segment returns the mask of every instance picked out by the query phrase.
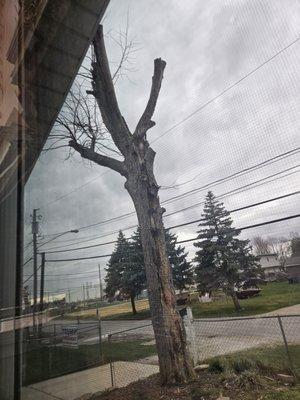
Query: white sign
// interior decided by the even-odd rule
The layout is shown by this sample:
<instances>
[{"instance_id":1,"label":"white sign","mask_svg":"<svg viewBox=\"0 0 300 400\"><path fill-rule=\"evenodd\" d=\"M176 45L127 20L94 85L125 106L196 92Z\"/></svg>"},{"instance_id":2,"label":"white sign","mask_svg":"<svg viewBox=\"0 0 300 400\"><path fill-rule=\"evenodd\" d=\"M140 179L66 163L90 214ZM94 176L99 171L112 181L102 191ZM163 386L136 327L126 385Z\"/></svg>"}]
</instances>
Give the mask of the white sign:
<instances>
[{"instance_id":1,"label":"white sign","mask_svg":"<svg viewBox=\"0 0 300 400\"><path fill-rule=\"evenodd\" d=\"M63 334L63 338L62 345L65 347L74 348L78 348L78 327L76 326L63 326L62 328Z\"/></svg>"}]
</instances>

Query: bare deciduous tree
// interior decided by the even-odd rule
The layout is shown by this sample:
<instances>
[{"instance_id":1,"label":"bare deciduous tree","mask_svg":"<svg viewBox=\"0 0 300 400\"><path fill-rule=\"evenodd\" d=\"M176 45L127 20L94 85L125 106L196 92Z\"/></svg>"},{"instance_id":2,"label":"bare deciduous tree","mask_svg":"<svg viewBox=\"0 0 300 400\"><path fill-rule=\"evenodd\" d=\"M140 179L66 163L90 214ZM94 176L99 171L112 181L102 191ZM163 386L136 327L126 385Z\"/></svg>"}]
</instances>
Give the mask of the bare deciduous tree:
<instances>
[{"instance_id":1,"label":"bare deciduous tree","mask_svg":"<svg viewBox=\"0 0 300 400\"><path fill-rule=\"evenodd\" d=\"M281 269L284 269L287 257L290 255L290 240L286 238L282 237L269 237L265 239L260 236L257 236L252 239L253 244L256 254L260 255L272 253L276 254L278 258L280 265Z\"/></svg>"},{"instance_id":2,"label":"bare deciduous tree","mask_svg":"<svg viewBox=\"0 0 300 400\"><path fill-rule=\"evenodd\" d=\"M258 255L268 254L270 251L269 242L261 237L262 236L257 236L252 239L253 246L256 253Z\"/></svg>"},{"instance_id":3,"label":"bare deciduous tree","mask_svg":"<svg viewBox=\"0 0 300 400\"><path fill-rule=\"evenodd\" d=\"M87 160L115 171L125 178L125 186L133 201L137 215L141 233L149 299L153 327L155 335L161 376L163 383L185 382L194 376L191 360L187 347L185 329L181 318L176 308L176 301L174 288L172 284L170 264L166 251L166 247L162 215L165 210L161 207L158 195L159 187L154 176L153 167L155 155L146 138L147 131L155 125L152 117L154 113L160 90L166 62L159 58L154 60L154 71L149 99L133 133L129 129L120 111L106 53L102 26L99 26L93 42L94 59L91 70L91 80L92 90L87 91L97 103L100 114L95 111L94 106L90 104L90 100L83 95L80 89L77 94L71 94L58 121L63 133L59 129L57 140L61 139L67 133L69 139L68 146ZM111 137L114 147L108 142ZM116 154L111 157L112 151Z\"/></svg>"}]
</instances>

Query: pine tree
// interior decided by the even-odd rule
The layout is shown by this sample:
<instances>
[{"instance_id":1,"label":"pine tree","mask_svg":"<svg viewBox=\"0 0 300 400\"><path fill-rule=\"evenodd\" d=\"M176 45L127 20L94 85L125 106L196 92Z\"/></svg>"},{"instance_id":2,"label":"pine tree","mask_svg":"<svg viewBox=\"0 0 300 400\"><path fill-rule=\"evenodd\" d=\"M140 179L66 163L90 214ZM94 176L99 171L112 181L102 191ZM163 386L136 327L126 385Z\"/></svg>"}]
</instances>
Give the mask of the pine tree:
<instances>
[{"instance_id":1,"label":"pine tree","mask_svg":"<svg viewBox=\"0 0 300 400\"><path fill-rule=\"evenodd\" d=\"M183 246L176 246L177 239L176 235L171 233L167 230L165 230L165 236L167 251L172 273L172 278L175 288L181 291L187 288L187 286L193 283L193 270L190 262L187 261L187 254ZM142 244L140 234L140 228L138 228L136 232L132 235L131 240L133 257L133 261L138 265L144 265L144 261L142 249ZM145 276L144 266L143 269L143 279Z\"/></svg>"},{"instance_id":2,"label":"pine tree","mask_svg":"<svg viewBox=\"0 0 300 400\"><path fill-rule=\"evenodd\" d=\"M106 279L106 292L108 297L113 298L117 292L130 298L132 307L133 314L137 313L135 305L135 298L145 288L146 282L145 271L143 261L141 263L141 244L139 232L136 232L133 236L134 240L130 241L125 237L121 230L118 236L116 245L108 264Z\"/></svg>"},{"instance_id":3,"label":"pine tree","mask_svg":"<svg viewBox=\"0 0 300 400\"><path fill-rule=\"evenodd\" d=\"M142 245L140 234L140 230L139 227L135 233L131 236L130 241L130 249L129 262L126 268L123 273L122 282L122 290L130 296L132 306L133 314L137 313L135 305L135 299L146 287L146 277L144 263Z\"/></svg>"},{"instance_id":4,"label":"pine tree","mask_svg":"<svg viewBox=\"0 0 300 400\"><path fill-rule=\"evenodd\" d=\"M241 309L236 293L236 290L244 281L257 279L261 273L261 268L258 262L258 258L253 255L248 240L237 239L241 232L232 227L233 222L228 211L224 207L223 203L218 202L211 191L207 194L202 216L203 220L199 225L202 228L198 232L198 242L193 244L200 249L196 253L195 262L197 263L196 270L196 280L198 284L198 290L201 292L210 292L216 289L221 289L232 298L236 311Z\"/></svg>"},{"instance_id":5,"label":"pine tree","mask_svg":"<svg viewBox=\"0 0 300 400\"><path fill-rule=\"evenodd\" d=\"M124 268L128 261L128 252L130 251L129 244L122 231L119 231L117 242L108 263L106 271L107 273L105 280L106 282L106 293L108 298L113 298L118 291L120 292L122 288L121 284Z\"/></svg>"},{"instance_id":6,"label":"pine tree","mask_svg":"<svg viewBox=\"0 0 300 400\"><path fill-rule=\"evenodd\" d=\"M169 232L170 231L165 231L165 234L167 250L168 255L172 272L172 277L175 288L181 291L187 288L191 284L193 283L193 270L190 262L187 261L187 257L188 253L186 253L184 247L180 246L176 246L177 239L176 235Z\"/></svg>"}]
</instances>

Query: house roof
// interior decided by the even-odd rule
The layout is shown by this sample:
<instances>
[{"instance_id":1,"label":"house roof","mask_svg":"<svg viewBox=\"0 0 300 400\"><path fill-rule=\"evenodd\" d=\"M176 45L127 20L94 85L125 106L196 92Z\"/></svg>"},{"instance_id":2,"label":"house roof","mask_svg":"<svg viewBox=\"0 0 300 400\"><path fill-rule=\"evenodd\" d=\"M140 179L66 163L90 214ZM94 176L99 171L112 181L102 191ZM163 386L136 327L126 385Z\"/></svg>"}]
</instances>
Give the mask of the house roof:
<instances>
[{"instance_id":1,"label":"house roof","mask_svg":"<svg viewBox=\"0 0 300 400\"><path fill-rule=\"evenodd\" d=\"M271 254L264 254L259 256L260 258L260 263L263 269L274 268L278 268L280 267L280 263L278 259L277 254L273 253L269 253Z\"/></svg>"}]
</instances>

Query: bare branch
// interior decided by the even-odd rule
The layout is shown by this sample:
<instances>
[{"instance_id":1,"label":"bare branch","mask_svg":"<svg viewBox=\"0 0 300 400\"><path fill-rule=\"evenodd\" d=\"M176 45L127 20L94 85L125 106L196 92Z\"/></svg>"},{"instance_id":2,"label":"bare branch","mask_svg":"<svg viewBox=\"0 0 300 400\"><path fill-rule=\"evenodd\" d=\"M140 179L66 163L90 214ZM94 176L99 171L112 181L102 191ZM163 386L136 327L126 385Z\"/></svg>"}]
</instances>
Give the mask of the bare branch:
<instances>
[{"instance_id":1,"label":"bare branch","mask_svg":"<svg viewBox=\"0 0 300 400\"><path fill-rule=\"evenodd\" d=\"M138 51L137 43L132 40L129 40L128 36L129 28L129 13L127 13L127 20L125 32L119 32L118 39L115 39L112 34L108 34L109 38L121 49L121 56L119 62L117 63L117 67L115 71L112 75L112 79L115 85L119 78L124 76L128 77L127 73L136 71L134 68L128 66L131 62L131 58L132 54ZM112 62L109 63L112 64Z\"/></svg>"},{"instance_id":2,"label":"bare branch","mask_svg":"<svg viewBox=\"0 0 300 400\"><path fill-rule=\"evenodd\" d=\"M70 147L67 145L61 145L59 146L55 146L53 147L51 146L48 148L43 149L42 152L48 152L46 151L56 150L60 148Z\"/></svg>"},{"instance_id":3,"label":"bare branch","mask_svg":"<svg viewBox=\"0 0 300 400\"><path fill-rule=\"evenodd\" d=\"M117 100L111 75L104 42L103 33L103 27L99 24L93 43L96 60L97 61L92 63L93 71L93 92L87 92L93 94L96 99L99 106L104 124L110 133L115 144L122 153L122 154L126 154L126 150L131 140L131 134L121 114Z\"/></svg>"},{"instance_id":4,"label":"bare branch","mask_svg":"<svg viewBox=\"0 0 300 400\"><path fill-rule=\"evenodd\" d=\"M155 122L151 120L154 113L161 86L162 81L163 77L163 73L166 65L166 62L160 58L154 60L154 73L152 79L152 83L150 95L146 108L138 123L133 136L140 138L144 137L148 130L154 126Z\"/></svg>"},{"instance_id":5,"label":"bare branch","mask_svg":"<svg viewBox=\"0 0 300 400\"><path fill-rule=\"evenodd\" d=\"M122 162L111 157L105 156L98 153L97 153L90 148L85 147L74 140L70 140L69 142L69 146L73 148L76 151L84 158L94 162L99 165L110 168L110 169L114 170L124 176L126 176L126 171L123 162Z\"/></svg>"}]
</instances>

